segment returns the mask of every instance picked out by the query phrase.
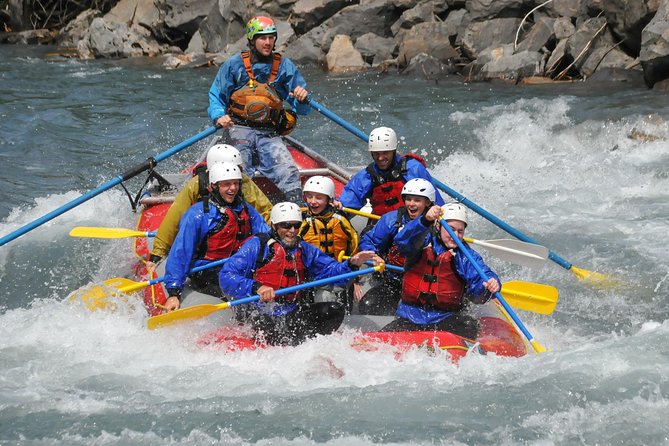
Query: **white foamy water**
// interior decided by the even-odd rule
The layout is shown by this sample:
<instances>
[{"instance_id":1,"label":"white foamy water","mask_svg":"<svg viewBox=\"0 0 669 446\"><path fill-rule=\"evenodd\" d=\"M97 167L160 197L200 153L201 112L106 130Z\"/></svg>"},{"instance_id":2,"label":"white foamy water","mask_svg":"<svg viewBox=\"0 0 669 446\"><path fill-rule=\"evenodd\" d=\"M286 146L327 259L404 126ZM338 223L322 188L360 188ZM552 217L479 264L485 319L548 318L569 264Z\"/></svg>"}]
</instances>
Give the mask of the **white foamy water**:
<instances>
[{"instance_id":1,"label":"white foamy water","mask_svg":"<svg viewBox=\"0 0 669 446\"><path fill-rule=\"evenodd\" d=\"M137 306L121 306L117 312L91 312L65 299L77 288L128 274L133 260L130 240L73 239L66 234L75 226L134 227L135 219L123 191L116 187L0 248L0 444L53 445L57 444L142 445L185 444L299 445L444 444L668 444L669 292L669 257L666 248L668 206L669 114L665 100L650 92L571 87L566 90L444 83L407 86L406 78L375 76L335 79L308 72L316 99L368 133L374 124L396 127L406 146L426 156L436 177L474 202L541 243L577 267L609 275L623 286L605 289L589 286L552 261L538 271L507 264L480 251L504 280L525 280L557 286L561 295L556 311L548 316L517 311L526 328L551 352L518 358L471 355L455 366L446 357L413 350L399 359L390 351L360 352L349 347L355 333L319 338L297 347L226 353L220 348L197 345L198 338L215 328L215 319L153 331L145 329L147 315ZM8 55L0 60L9 94L0 99L0 141L0 159L7 169L0 179L0 236L13 231L161 151L200 131L205 124L206 92L214 75L213 70L168 72L148 67L115 69L92 63L52 63ZM294 136L342 165L359 165L370 161L363 143L316 113L302 119ZM511 238L507 233L473 214L467 234L479 239ZM200 153L193 149L164 162L159 172L176 171ZM45 97L26 92L39 81L51 85L63 81ZM84 79L87 83L86 95L75 94ZM27 63L32 67L29 75L17 76ZM129 181L132 193L142 183ZM119 90L131 85L132 97Z\"/></svg>"}]
</instances>

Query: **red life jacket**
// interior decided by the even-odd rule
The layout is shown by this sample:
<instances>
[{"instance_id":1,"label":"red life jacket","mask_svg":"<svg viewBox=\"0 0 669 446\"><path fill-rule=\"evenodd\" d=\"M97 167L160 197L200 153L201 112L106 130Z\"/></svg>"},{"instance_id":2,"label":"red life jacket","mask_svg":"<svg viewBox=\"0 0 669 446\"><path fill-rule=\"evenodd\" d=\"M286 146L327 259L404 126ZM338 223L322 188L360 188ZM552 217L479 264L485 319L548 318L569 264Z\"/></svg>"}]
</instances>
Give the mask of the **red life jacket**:
<instances>
[{"instance_id":1,"label":"red life jacket","mask_svg":"<svg viewBox=\"0 0 669 446\"><path fill-rule=\"evenodd\" d=\"M401 156L400 160L393 168L386 172L378 173L374 168L374 163L369 164L366 169L371 177L371 189L369 197L372 208L372 213L378 215L382 215L398 208L401 204L401 192L406 181L407 165L408 158L412 158L420 162L425 166L425 160L417 154L410 153Z\"/></svg>"},{"instance_id":2,"label":"red life jacket","mask_svg":"<svg viewBox=\"0 0 669 446\"><path fill-rule=\"evenodd\" d=\"M304 264L302 260L302 251L300 247L293 253L287 253L283 245L276 240L264 234L259 234L260 244L259 258L256 262L256 270L254 274L254 279L261 284L272 288L276 290L282 288L297 285L305 282L305 273ZM276 299L277 302L289 302L294 301L298 298L300 293L294 293L283 295L280 299ZM268 252L268 256L263 258L266 245Z\"/></svg>"},{"instance_id":3,"label":"red life jacket","mask_svg":"<svg viewBox=\"0 0 669 446\"><path fill-rule=\"evenodd\" d=\"M454 259L451 251L447 251L436 257L432 246L428 246L422 249L420 258L417 263L405 270L402 288L402 301L410 305L430 307L443 311L453 311L462 309L465 284L455 273Z\"/></svg>"},{"instance_id":4,"label":"red life jacket","mask_svg":"<svg viewBox=\"0 0 669 446\"><path fill-rule=\"evenodd\" d=\"M250 216L247 209L246 204L243 204L242 211L238 214L229 207L218 207L219 210L222 215L220 220L207 234L205 238L198 247L198 253L197 258L213 261L229 257L236 252L246 239L252 235Z\"/></svg>"}]
</instances>

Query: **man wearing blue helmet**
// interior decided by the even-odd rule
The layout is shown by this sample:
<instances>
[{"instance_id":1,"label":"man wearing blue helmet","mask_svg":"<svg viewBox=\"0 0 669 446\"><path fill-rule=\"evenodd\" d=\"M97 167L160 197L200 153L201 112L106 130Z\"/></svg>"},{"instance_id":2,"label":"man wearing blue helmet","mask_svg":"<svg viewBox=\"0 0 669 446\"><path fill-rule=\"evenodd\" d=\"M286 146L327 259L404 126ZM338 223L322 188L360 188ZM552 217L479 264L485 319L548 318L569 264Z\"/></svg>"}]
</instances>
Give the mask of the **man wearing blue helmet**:
<instances>
[{"instance_id":1,"label":"man wearing blue helmet","mask_svg":"<svg viewBox=\"0 0 669 446\"><path fill-rule=\"evenodd\" d=\"M245 171L251 176L257 171L271 180L284 194L287 201L301 203L302 193L298 169L281 137L288 134L295 126L297 114L306 115L310 110L305 80L293 62L274 51L277 38L277 29L272 19L264 16L257 16L248 21L246 28L249 50L233 56L221 66L209 92L209 115L214 125L227 129L232 143L243 155ZM284 108L284 100L290 104L290 108Z\"/></svg>"}]
</instances>

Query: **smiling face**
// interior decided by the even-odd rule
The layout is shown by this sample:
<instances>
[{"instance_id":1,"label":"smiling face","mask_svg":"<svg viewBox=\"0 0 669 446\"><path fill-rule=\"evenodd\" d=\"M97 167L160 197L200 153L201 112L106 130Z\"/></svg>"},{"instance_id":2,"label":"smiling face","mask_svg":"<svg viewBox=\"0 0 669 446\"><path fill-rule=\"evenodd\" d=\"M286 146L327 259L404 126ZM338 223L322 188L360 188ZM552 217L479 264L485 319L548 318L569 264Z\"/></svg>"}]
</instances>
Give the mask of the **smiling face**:
<instances>
[{"instance_id":1,"label":"smiling face","mask_svg":"<svg viewBox=\"0 0 669 446\"><path fill-rule=\"evenodd\" d=\"M287 247L292 248L297 244L298 240L298 232L301 225L303 221L291 221L287 222L281 222L272 225L280 241Z\"/></svg>"},{"instance_id":2,"label":"smiling face","mask_svg":"<svg viewBox=\"0 0 669 446\"><path fill-rule=\"evenodd\" d=\"M312 213L317 215L324 211L329 202L329 197L325 194L314 192L305 192L304 197L309 209Z\"/></svg>"},{"instance_id":3,"label":"smiling face","mask_svg":"<svg viewBox=\"0 0 669 446\"><path fill-rule=\"evenodd\" d=\"M447 222L457 237L462 241L464 237L466 224L459 220L448 220ZM458 247L457 243L452 239L447 230L440 226L440 233L441 239L446 247L450 249L453 249Z\"/></svg>"},{"instance_id":4,"label":"smiling face","mask_svg":"<svg viewBox=\"0 0 669 446\"><path fill-rule=\"evenodd\" d=\"M235 179L233 180L227 180L219 181L216 186L220 195L225 203L229 204L233 203L239 191L240 187L240 180Z\"/></svg>"},{"instance_id":5,"label":"smiling face","mask_svg":"<svg viewBox=\"0 0 669 446\"><path fill-rule=\"evenodd\" d=\"M275 45L276 40L276 36L272 34L268 34L266 35L261 35L256 37L254 43L255 48L258 53L264 57L269 57L271 54Z\"/></svg>"},{"instance_id":6,"label":"smiling face","mask_svg":"<svg viewBox=\"0 0 669 446\"><path fill-rule=\"evenodd\" d=\"M386 151L376 151L370 152L375 163L380 170L386 170L390 168L394 159L395 155L395 150L390 150Z\"/></svg>"},{"instance_id":7,"label":"smiling face","mask_svg":"<svg viewBox=\"0 0 669 446\"><path fill-rule=\"evenodd\" d=\"M403 195L405 206L408 212L409 216L412 220L422 215L431 203L428 198L422 196L406 194Z\"/></svg>"}]
</instances>

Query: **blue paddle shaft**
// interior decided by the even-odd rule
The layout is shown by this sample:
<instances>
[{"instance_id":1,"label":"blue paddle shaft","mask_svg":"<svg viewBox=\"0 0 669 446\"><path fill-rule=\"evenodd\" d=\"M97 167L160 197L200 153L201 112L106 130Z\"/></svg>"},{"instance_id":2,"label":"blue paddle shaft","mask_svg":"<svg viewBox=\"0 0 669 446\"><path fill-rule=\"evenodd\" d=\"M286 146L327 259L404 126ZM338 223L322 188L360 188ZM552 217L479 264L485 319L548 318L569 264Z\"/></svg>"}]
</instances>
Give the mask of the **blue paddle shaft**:
<instances>
[{"instance_id":1,"label":"blue paddle shaft","mask_svg":"<svg viewBox=\"0 0 669 446\"><path fill-rule=\"evenodd\" d=\"M433 177L434 184L441 190L476 212L480 215L510 234L523 241L535 244L541 244L520 231L514 228L468 199L461 194L445 185L444 183ZM368 143L368 136L363 132L334 113L315 101L310 100L311 107L341 126L348 130L362 140ZM549 258L562 267L568 270L572 267L572 264L552 251L549 251Z\"/></svg>"},{"instance_id":2,"label":"blue paddle shaft","mask_svg":"<svg viewBox=\"0 0 669 446\"><path fill-rule=\"evenodd\" d=\"M225 258L220 260L214 261L207 264L195 267L188 271L188 274L191 274L208 269L223 265L229 258ZM164 275L157 278L147 281L147 286L151 286L164 281L167 276Z\"/></svg>"},{"instance_id":3,"label":"blue paddle shaft","mask_svg":"<svg viewBox=\"0 0 669 446\"><path fill-rule=\"evenodd\" d=\"M153 158L133 168L77 198L64 205L29 223L5 236L0 239L0 246L1 246L19 237L45 223L81 204L89 200L103 192L140 173L145 170L152 168L156 164L200 140L216 132L217 127L211 127L206 130L186 140L166 151L159 154Z\"/></svg>"},{"instance_id":4,"label":"blue paddle shaft","mask_svg":"<svg viewBox=\"0 0 669 446\"><path fill-rule=\"evenodd\" d=\"M279 296L322 285L330 284L336 282L366 274L376 271L375 267L372 267L346 273L328 278L321 279L306 283L296 285L277 290L275 291L275 295ZM229 302L229 306L236 306L261 300L259 295L254 295L249 297L234 300Z\"/></svg>"},{"instance_id":5,"label":"blue paddle shaft","mask_svg":"<svg viewBox=\"0 0 669 446\"><path fill-rule=\"evenodd\" d=\"M446 220L442 219L440 225L446 229L450 236L455 242L460 250L474 267L481 278L486 283L489 279L489 278L480 265L475 260L469 251L456 235L452 229L451 229ZM534 338L517 316L513 310L505 300L498 290L494 295L502 305L512 319L531 344L533 342Z\"/></svg>"}]
</instances>

